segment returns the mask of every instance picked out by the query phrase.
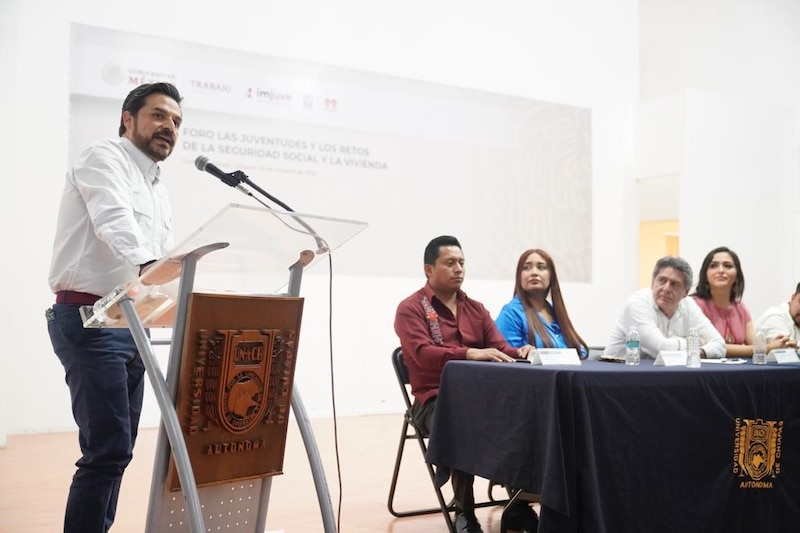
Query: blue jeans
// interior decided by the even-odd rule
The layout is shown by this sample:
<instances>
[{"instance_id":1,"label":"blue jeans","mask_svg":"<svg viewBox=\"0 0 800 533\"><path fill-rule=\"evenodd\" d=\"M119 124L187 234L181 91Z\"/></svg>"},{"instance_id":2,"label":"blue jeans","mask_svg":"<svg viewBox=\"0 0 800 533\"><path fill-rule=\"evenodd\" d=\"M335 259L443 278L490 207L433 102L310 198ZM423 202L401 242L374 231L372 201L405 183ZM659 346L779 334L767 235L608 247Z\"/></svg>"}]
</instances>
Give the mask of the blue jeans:
<instances>
[{"instance_id":1,"label":"blue jeans","mask_svg":"<svg viewBox=\"0 0 800 533\"><path fill-rule=\"evenodd\" d=\"M83 329L77 305L56 304L46 312L49 333L52 345L65 370L65 379L70 391L73 415L79 429L79 440L82 456L76 463L77 469L72 481L66 507L64 529L65 533L106 533L114 521L120 485L124 470L131 460L141 412L144 387L144 366L129 329Z\"/></svg>"}]
</instances>

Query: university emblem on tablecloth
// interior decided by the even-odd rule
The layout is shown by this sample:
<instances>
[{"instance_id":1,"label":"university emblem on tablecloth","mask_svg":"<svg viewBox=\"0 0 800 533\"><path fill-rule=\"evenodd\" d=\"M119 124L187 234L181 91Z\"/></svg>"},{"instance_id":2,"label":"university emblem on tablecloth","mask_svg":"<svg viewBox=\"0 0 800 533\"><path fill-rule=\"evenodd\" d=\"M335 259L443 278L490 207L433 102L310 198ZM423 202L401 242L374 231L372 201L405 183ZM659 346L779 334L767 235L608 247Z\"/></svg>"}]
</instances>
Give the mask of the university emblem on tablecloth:
<instances>
[{"instance_id":1,"label":"university emblem on tablecloth","mask_svg":"<svg viewBox=\"0 0 800 533\"><path fill-rule=\"evenodd\" d=\"M733 473L741 478L739 488L748 488L769 489L773 488L773 480L780 472L781 447L784 422L758 419L735 418L735 428L733 462Z\"/></svg>"}]
</instances>

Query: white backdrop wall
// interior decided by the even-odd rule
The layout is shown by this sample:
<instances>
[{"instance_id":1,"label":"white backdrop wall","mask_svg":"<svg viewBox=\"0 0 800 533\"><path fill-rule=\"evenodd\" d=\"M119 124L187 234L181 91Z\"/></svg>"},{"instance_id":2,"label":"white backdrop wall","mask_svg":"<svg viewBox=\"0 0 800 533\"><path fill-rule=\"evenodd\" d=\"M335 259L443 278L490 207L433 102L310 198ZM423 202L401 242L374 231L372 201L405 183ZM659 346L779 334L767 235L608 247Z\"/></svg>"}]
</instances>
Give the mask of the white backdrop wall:
<instances>
[{"instance_id":1,"label":"white backdrop wall","mask_svg":"<svg viewBox=\"0 0 800 533\"><path fill-rule=\"evenodd\" d=\"M7 180L2 237L11 251L2 287L7 301L3 323L6 344L0 381L5 418L0 417L0 434L73 429L68 394L60 366L49 345L43 313L53 300L46 282L57 206L67 164L69 30L73 22L451 85L589 108L592 114L592 197L594 205L592 282L564 286L573 321L589 343L603 344L621 303L636 283L635 217L622 207L633 192L631 181L634 109L637 99L637 5L634 0L541 2L414 1L396 4L365 0L284 2L244 0L221 4L204 0L187 4L144 1L123 10L117 2L94 1L4 0L2 15L18 31L0 32L4 50L0 66L12 97L0 104L14 127L3 132ZM396 303L423 283L421 264L418 278L334 277L333 329L338 414L397 412L401 407L388 358L397 341L392 326ZM327 299L325 279L308 276L303 289L306 303L296 378L311 416L331 414L327 351ZM507 257L507 279L466 281L464 289L496 313L512 294L515 257ZM431 236L449 232L461 238L467 256L492 253L470 245L480 236L463 231L462 221L477 214L449 207L443 197L431 207L453 212L448 227L431 228ZM148 396L142 425L156 425L158 418L154 400ZM375 261L394 261L391 245L375 252ZM502 209L481 209L481 216L503 217ZM454 187L476 186L448 175ZM171 183L173 195L192 184ZM414 242L420 256L426 242Z\"/></svg>"}]
</instances>

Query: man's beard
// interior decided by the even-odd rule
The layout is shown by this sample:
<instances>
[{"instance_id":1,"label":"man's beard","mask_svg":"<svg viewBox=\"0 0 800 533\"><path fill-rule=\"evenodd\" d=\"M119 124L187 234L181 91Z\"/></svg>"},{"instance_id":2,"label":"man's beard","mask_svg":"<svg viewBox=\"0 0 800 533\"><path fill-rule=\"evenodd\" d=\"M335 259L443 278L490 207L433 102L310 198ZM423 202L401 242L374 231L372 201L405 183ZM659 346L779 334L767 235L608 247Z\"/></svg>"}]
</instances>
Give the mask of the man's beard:
<instances>
[{"instance_id":1,"label":"man's beard","mask_svg":"<svg viewBox=\"0 0 800 533\"><path fill-rule=\"evenodd\" d=\"M136 122L135 121L131 140L134 145L155 161L163 161L170 155L174 147L174 140L172 134L166 129L157 130L151 137L147 138L139 133ZM165 141L169 139L170 141L167 148L162 148L162 139Z\"/></svg>"}]
</instances>

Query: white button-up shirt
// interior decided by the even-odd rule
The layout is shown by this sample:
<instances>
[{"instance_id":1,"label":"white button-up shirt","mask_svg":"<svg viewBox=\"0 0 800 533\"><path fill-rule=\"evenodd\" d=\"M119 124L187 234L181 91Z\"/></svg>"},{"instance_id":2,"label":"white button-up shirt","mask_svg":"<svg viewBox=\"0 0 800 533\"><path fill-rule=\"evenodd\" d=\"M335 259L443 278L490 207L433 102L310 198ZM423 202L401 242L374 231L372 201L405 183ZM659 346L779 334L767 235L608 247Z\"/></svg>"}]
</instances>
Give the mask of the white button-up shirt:
<instances>
[{"instance_id":1,"label":"white button-up shirt","mask_svg":"<svg viewBox=\"0 0 800 533\"><path fill-rule=\"evenodd\" d=\"M159 165L137 148L126 137L98 142L85 150L68 173L59 211L49 280L52 291L71 290L104 296L117 286L136 278L140 264L160 258L173 247L171 207L166 191L159 178L160 170Z\"/></svg>"},{"instance_id":2,"label":"white button-up shirt","mask_svg":"<svg viewBox=\"0 0 800 533\"><path fill-rule=\"evenodd\" d=\"M696 330L700 336L702 348L707 358L723 358L727 352L723 338L692 298L686 297L681 299L675 312L671 317L667 317L658 307L653 299L652 289L648 287L637 291L630 296L617 322L604 351L610 355L624 355L626 335L631 327L637 328L640 336L640 349L643 356L655 358L660 350L686 350L686 338L691 330Z\"/></svg>"},{"instance_id":3,"label":"white button-up shirt","mask_svg":"<svg viewBox=\"0 0 800 533\"><path fill-rule=\"evenodd\" d=\"M800 340L800 329L794 321L790 314L789 303L785 302L768 309L757 319L754 325L755 330L762 330L769 341L780 335L788 335L791 339L796 341Z\"/></svg>"}]
</instances>

